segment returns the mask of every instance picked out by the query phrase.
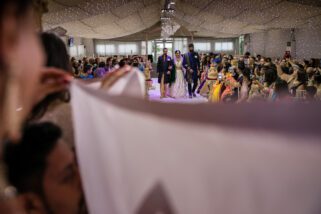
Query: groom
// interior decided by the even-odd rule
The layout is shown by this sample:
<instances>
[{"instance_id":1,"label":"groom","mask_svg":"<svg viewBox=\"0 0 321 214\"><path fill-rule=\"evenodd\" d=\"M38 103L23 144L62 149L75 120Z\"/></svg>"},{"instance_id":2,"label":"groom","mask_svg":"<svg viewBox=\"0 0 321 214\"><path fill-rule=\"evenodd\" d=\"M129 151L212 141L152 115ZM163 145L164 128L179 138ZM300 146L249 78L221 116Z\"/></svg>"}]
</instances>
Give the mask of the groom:
<instances>
[{"instance_id":1,"label":"groom","mask_svg":"<svg viewBox=\"0 0 321 214\"><path fill-rule=\"evenodd\" d=\"M173 69L173 63L171 57L167 55L169 49L165 48L163 50L163 55L158 58L157 66L158 80L159 85L160 83L160 88L161 98L165 98L168 94L169 86L169 84L171 80L171 73Z\"/></svg>"},{"instance_id":2,"label":"groom","mask_svg":"<svg viewBox=\"0 0 321 214\"><path fill-rule=\"evenodd\" d=\"M198 73L200 69L200 63L199 56L197 52L194 52L194 46L193 44L189 44L189 52L185 54L184 55L183 65L186 70L186 79L188 83L188 86L189 98L196 97L195 91L196 91L198 83Z\"/></svg>"}]
</instances>

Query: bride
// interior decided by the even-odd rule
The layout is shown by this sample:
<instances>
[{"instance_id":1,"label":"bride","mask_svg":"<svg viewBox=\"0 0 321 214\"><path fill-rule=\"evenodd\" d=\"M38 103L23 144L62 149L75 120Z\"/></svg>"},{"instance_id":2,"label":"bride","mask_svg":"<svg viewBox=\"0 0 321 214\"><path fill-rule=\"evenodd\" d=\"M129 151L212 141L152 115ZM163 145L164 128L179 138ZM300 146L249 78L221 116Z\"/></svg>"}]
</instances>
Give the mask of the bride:
<instances>
[{"instance_id":1,"label":"bride","mask_svg":"<svg viewBox=\"0 0 321 214\"><path fill-rule=\"evenodd\" d=\"M176 49L175 53L174 62L176 73L176 79L174 83L172 84L171 89L171 97L176 98L185 98L187 93L186 87L185 76L185 72L186 72L183 66L183 58L180 51Z\"/></svg>"}]
</instances>

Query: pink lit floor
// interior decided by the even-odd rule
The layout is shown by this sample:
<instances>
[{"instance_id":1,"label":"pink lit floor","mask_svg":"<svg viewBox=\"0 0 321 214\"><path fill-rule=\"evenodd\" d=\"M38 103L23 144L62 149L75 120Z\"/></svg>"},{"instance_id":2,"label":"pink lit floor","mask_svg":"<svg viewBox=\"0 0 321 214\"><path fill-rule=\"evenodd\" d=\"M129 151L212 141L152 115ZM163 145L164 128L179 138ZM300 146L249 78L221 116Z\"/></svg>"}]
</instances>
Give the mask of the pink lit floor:
<instances>
[{"instance_id":1,"label":"pink lit floor","mask_svg":"<svg viewBox=\"0 0 321 214\"><path fill-rule=\"evenodd\" d=\"M157 79L153 79L153 85L154 89L149 90L149 99L152 101L162 102L173 103L183 103L192 104L203 103L208 102L206 98L201 96L197 94L197 97L192 99L191 100L188 96L188 94L186 94L186 98L162 98L161 100L160 95L160 86L157 81Z\"/></svg>"}]
</instances>

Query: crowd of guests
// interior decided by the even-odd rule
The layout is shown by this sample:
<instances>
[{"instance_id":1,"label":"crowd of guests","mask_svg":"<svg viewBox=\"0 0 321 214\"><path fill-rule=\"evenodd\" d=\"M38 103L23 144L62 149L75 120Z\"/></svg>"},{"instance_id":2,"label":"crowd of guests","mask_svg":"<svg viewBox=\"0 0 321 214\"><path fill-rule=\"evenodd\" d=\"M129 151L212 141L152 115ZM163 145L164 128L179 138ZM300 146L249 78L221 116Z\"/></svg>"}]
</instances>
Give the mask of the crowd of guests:
<instances>
[{"instance_id":1,"label":"crowd of guests","mask_svg":"<svg viewBox=\"0 0 321 214\"><path fill-rule=\"evenodd\" d=\"M232 102L236 103L260 101L292 101L294 100L311 102L321 100L321 89L320 85L321 81L321 67L319 59L312 59L308 61L305 60L301 62L291 59L290 55L286 53L283 58L272 61L272 59L267 57L263 57L259 55L255 57L247 52L244 56L234 57L231 55L208 55L202 56L200 78L201 85L198 90L199 93L208 97L211 102Z\"/></svg>"},{"instance_id":2,"label":"crowd of guests","mask_svg":"<svg viewBox=\"0 0 321 214\"><path fill-rule=\"evenodd\" d=\"M290 53L286 52L283 58L274 60L259 55L253 56L248 52L243 56L235 56L223 54L199 54L194 51L194 44L189 44L189 53L183 54L177 49L173 60L167 55L168 50L165 48L162 56L158 58L157 71L159 75L158 81L161 86L160 88L161 98L169 97L176 98L185 98L188 94L189 98L197 97L198 94L207 98L211 102L237 103L261 101L269 101L273 102L284 101L295 101L312 102L321 100L321 70L320 59L303 60L302 62L292 59Z\"/></svg>"},{"instance_id":3,"label":"crowd of guests","mask_svg":"<svg viewBox=\"0 0 321 214\"><path fill-rule=\"evenodd\" d=\"M290 52L285 52L284 57L272 60L271 58L259 55L253 56L248 52L241 56L236 56L219 53L200 54L194 51L194 45L190 44L188 53L183 53L179 50L176 50L174 56L170 57L168 53L168 49L164 48L163 53L157 60L157 66L158 82L160 85L160 98L194 98L198 96L206 97L211 102L237 103L261 101L298 101L311 102L321 100L321 70L320 59L312 59L299 61L291 58ZM147 90L154 89L151 74L153 68L151 60L144 56L115 56L105 58L90 58L84 57L81 61L71 57L72 72L74 77L84 79L102 78L109 72L127 65L137 67L145 76Z\"/></svg>"},{"instance_id":4,"label":"crowd of guests","mask_svg":"<svg viewBox=\"0 0 321 214\"><path fill-rule=\"evenodd\" d=\"M115 55L105 59L97 57L98 58L91 58L83 57L82 59L78 60L74 57L71 58L72 73L75 78L87 79L100 78L104 77L107 73L112 71L118 68L124 67L126 65L132 66L138 68L141 72L145 73L146 69L151 72L152 66L151 60L144 56L133 55L131 56L121 56Z\"/></svg>"}]
</instances>

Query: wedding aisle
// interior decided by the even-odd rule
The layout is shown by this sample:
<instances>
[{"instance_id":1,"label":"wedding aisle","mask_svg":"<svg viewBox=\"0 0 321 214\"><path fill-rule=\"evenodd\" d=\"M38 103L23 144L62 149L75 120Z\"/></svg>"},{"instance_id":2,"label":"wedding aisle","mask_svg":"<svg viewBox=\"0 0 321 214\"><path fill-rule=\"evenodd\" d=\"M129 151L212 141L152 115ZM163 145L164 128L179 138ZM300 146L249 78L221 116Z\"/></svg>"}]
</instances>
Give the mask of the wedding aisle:
<instances>
[{"instance_id":1,"label":"wedding aisle","mask_svg":"<svg viewBox=\"0 0 321 214\"><path fill-rule=\"evenodd\" d=\"M171 103L182 103L191 104L204 103L209 101L206 98L199 95L197 95L197 97L192 99L188 98L188 95L186 95L186 98L175 98L177 99L171 98L165 98L161 99L160 96L160 84L158 84L157 79L158 78L153 78L153 89L149 90L149 99L152 101L162 102Z\"/></svg>"}]
</instances>

